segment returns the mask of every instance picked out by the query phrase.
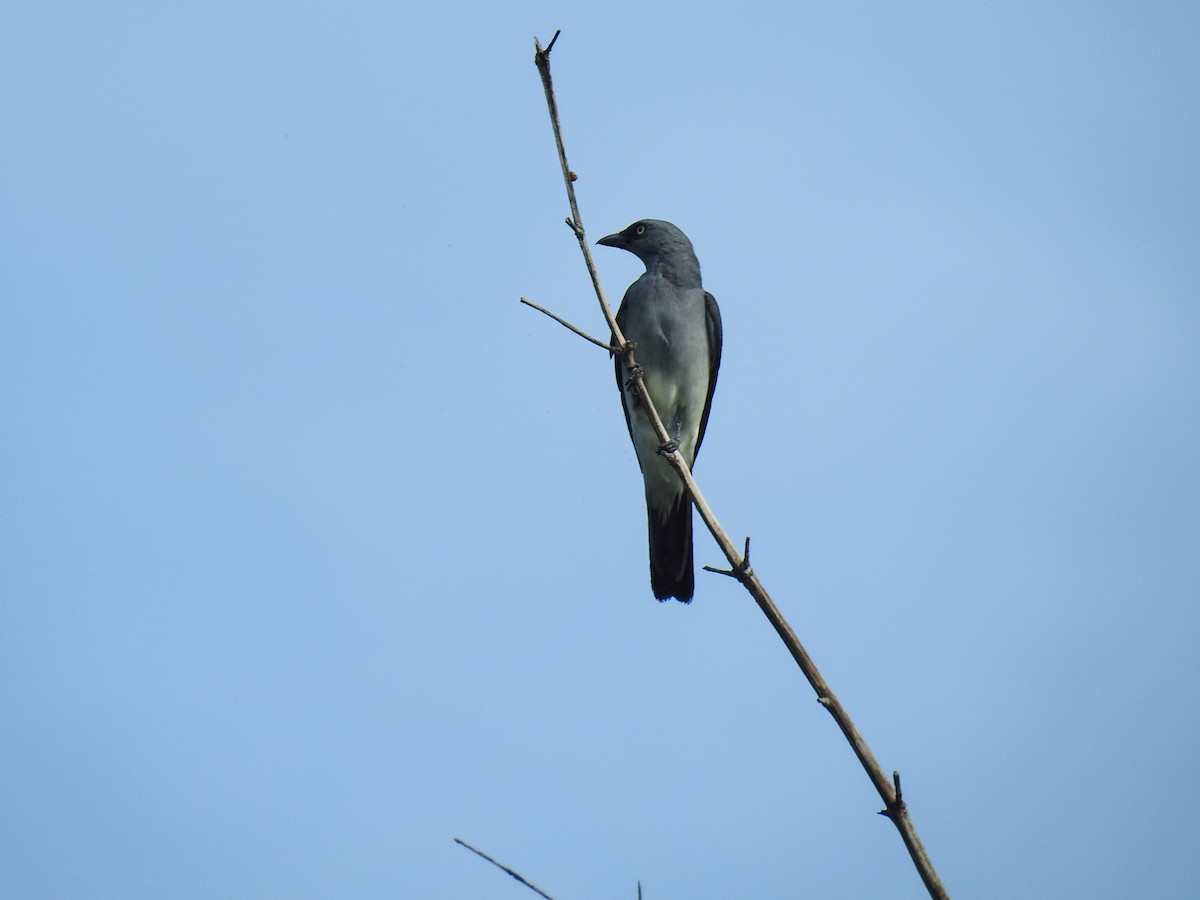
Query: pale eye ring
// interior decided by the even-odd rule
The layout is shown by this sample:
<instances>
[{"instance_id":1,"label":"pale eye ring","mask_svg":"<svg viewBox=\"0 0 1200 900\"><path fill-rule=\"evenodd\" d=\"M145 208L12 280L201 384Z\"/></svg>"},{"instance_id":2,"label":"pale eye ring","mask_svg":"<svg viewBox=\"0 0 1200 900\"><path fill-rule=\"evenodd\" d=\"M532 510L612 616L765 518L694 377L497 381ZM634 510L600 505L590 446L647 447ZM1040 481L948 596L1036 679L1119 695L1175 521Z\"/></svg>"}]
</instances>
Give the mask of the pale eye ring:
<instances>
[{"instance_id":1,"label":"pale eye ring","mask_svg":"<svg viewBox=\"0 0 1200 900\"><path fill-rule=\"evenodd\" d=\"M643 224L638 224L635 229L635 234L639 236L643 235L646 230L646 226Z\"/></svg>"}]
</instances>

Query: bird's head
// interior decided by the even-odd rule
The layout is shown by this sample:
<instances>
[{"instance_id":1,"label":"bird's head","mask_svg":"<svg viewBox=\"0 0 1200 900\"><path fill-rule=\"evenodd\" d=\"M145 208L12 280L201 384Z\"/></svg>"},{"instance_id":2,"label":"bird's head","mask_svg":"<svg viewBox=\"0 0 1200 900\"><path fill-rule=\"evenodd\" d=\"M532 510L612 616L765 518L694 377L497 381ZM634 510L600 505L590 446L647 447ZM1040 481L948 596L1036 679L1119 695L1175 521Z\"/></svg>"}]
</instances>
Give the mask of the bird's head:
<instances>
[{"instance_id":1,"label":"bird's head","mask_svg":"<svg viewBox=\"0 0 1200 900\"><path fill-rule=\"evenodd\" d=\"M654 219L640 219L619 232L599 239L598 244L627 250L640 258L649 267L654 261L667 259L676 254L681 254L694 258L694 252L690 241L682 231L670 222Z\"/></svg>"}]
</instances>

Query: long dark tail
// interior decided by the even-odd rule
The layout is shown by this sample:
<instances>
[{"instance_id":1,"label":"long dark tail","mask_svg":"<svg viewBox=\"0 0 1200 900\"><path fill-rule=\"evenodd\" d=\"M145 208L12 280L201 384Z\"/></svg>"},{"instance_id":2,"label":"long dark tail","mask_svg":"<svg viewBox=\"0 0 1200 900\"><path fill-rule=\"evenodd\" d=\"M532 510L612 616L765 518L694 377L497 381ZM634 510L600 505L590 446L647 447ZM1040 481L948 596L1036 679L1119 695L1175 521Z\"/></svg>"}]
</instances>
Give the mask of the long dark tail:
<instances>
[{"instance_id":1,"label":"long dark tail","mask_svg":"<svg viewBox=\"0 0 1200 900\"><path fill-rule=\"evenodd\" d=\"M663 516L663 510L648 504L650 575L655 597L661 601L674 597L685 603L691 602L694 592L692 529L692 502L686 491L675 496L673 506Z\"/></svg>"}]
</instances>

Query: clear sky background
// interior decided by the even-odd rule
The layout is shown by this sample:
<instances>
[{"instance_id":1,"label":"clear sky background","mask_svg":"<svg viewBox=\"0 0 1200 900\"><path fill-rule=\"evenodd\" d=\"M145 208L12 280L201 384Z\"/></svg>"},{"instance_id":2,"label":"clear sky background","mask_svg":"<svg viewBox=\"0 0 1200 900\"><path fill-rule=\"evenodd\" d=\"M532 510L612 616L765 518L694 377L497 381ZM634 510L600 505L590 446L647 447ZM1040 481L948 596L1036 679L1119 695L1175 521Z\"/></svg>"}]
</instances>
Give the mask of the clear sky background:
<instances>
[{"instance_id":1,"label":"clear sky background","mask_svg":"<svg viewBox=\"0 0 1200 900\"><path fill-rule=\"evenodd\" d=\"M920 898L925 894L865 775L757 608L731 579L700 573L693 605L657 604L649 593L641 483L606 356L517 301L524 294L598 334L603 327L572 235L532 48L561 27L553 68L585 224L593 240L646 215L673 220L691 236L726 323L724 365L697 479L733 536L753 535L753 562L887 770L900 769L914 820L951 894L958 898L1200 896L1200 53L1200 7L1193 3L610 3L573 11L558 3L7 3L0 14L4 136L0 148L0 895L17 898L533 897L529 891L452 842L461 836L513 866L560 900L648 897ZM641 270L633 256L599 247L600 270L613 303ZM697 564L724 564L709 536L697 535Z\"/></svg>"}]
</instances>

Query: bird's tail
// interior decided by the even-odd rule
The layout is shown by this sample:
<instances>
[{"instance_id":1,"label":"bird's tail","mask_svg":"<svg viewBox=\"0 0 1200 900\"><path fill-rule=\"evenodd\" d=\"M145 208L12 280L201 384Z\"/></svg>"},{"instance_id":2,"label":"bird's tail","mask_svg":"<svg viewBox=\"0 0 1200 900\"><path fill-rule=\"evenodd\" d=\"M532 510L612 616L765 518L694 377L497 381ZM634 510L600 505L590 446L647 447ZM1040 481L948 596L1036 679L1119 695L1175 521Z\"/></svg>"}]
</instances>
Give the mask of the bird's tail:
<instances>
[{"instance_id":1,"label":"bird's tail","mask_svg":"<svg viewBox=\"0 0 1200 900\"><path fill-rule=\"evenodd\" d=\"M688 494L682 490L674 499L674 503L664 516L661 509L651 505L648 510L650 569L652 588L656 598L661 601L674 597L685 603L690 603L694 593L692 526L692 503Z\"/></svg>"}]
</instances>

